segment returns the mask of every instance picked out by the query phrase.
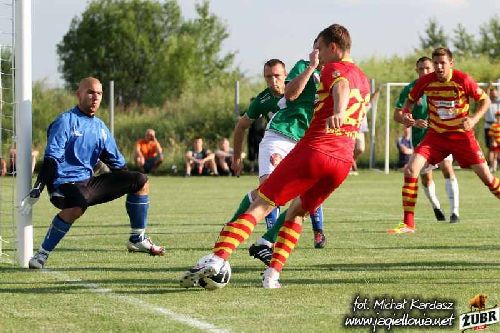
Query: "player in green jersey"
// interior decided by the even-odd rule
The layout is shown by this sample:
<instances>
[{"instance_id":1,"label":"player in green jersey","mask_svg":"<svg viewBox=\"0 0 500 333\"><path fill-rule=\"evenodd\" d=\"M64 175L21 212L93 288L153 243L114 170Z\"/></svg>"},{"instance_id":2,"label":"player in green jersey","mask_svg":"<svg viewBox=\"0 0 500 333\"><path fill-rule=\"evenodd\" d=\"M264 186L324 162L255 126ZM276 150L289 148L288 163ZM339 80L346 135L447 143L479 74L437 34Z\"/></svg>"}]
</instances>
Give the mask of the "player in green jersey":
<instances>
[{"instance_id":1,"label":"player in green jersey","mask_svg":"<svg viewBox=\"0 0 500 333\"><path fill-rule=\"evenodd\" d=\"M278 101L284 96L285 80L287 75L285 65L280 59L269 59L264 66L264 78L268 87L261 92L253 99L246 113L240 118L235 127L234 132L234 138L233 147L234 151L233 160L231 167L235 175L239 176L243 167L242 156L243 144L245 133L254 121L261 117L265 118L269 121L273 115L278 110L277 105ZM275 223L279 214L279 208L275 208L266 218L266 224L271 225ZM248 203L248 207L255 193L249 192L242 201L242 204ZM260 175L259 182L262 183L267 177L267 175Z\"/></svg>"},{"instance_id":2,"label":"player in green jersey","mask_svg":"<svg viewBox=\"0 0 500 333\"><path fill-rule=\"evenodd\" d=\"M450 222L455 223L459 222L459 194L458 183L452 165L453 159L451 155L438 164L441 170L445 179L445 185L450 203ZM427 108L427 100L424 95L416 104L412 111L413 118L416 119L416 124L412 128L412 135L411 133L413 147L416 147L421 142L427 131L427 119L428 115ZM432 165L423 169L421 173L421 181L423 185L425 195L432 204L435 216L438 221L445 221L446 219L441 207L435 191L435 185L432 175L432 169L437 167ZM402 91L396 103L394 114L394 120L402 124L403 107L408 97L409 92L416 82L416 80L405 87ZM420 57L416 63L416 71L420 77L434 71L432 60L427 57Z\"/></svg>"}]
</instances>

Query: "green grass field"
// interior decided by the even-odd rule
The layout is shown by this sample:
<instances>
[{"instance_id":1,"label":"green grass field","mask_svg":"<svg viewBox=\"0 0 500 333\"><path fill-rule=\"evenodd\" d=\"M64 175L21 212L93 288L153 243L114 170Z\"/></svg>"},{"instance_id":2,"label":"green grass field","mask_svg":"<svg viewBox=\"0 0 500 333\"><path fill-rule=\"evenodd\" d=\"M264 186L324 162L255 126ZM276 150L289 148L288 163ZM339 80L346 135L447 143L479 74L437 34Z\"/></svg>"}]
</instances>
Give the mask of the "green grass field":
<instances>
[{"instance_id":1,"label":"green grass field","mask_svg":"<svg viewBox=\"0 0 500 333\"><path fill-rule=\"evenodd\" d=\"M456 318L467 309L467 301L479 292L489 295L488 307L500 302L500 204L470 171L457 171L460 186L461 222L455 225L435 221L429 204L421 191L416 211L417 233L410 235L388 236L385 231L400 222L402 174L394 172L389 175L363 170L359 176L350 178L325 202L325 229L329 242L325 249L314 249L309 221L305 222L302 238L289 260L281 277L283 288L279 290L261 289L260 276L264 266L248 256L247 248L265 229L260 223L251 237L230 259L233 272L231 283L224 289L213 292L200 289L185 290L179 287L179 276L210 250L223 223L231 216L243 193L257 184L256 176L236 178L205 178L151 177L150 237L167 247L166 256L158 257L128 253L125 248L129 230L123 198L110 203L90 208L74 226L52 254L44 271L30 271L5 262L0 262L0 332L330 332L371 332L372 327L344 328L344 316L351 314L352 303L356 295L371 301L383 298L433 300L452 300ZM39 245L56 210L44 195L34 210L35 249ZM438 329L427 328L393 329L397 332L458 332L458 318L452 328ZM442 176L436 172L436 185L443 208L447 211L449 206ZM489 332L500 331L500 323L489 328ZM437 315L432 310L422 315ZM7 247L11 259L14 253Z\"/></svg>"}]
</instances>

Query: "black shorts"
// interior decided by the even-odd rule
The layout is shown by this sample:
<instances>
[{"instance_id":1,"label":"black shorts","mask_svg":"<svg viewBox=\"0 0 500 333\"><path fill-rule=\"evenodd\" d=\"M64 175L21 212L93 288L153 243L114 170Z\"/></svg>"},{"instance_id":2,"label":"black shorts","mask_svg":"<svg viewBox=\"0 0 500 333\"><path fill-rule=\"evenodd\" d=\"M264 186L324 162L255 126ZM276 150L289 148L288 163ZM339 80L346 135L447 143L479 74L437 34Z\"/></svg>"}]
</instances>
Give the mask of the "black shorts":
<instances>
[{"instance_id":1,"label":"black shorts","mask_svg":"<svg viewBox=\"0 0 500 333\"><path fill-rule=\"evenodd\" d=\"M72 183L66 183L59 186L51 195L51 201L54 206L60 209L79 207L86 211L87 207L111 201L129 193L135 193L142 189L147 181L147 176L139 172L131 171L113 171L115 172L105 173L82 182Z\"/></svg>"},{"instance_id":2,"label":"black shorts","mask_svg":"<svg viewBox=\"0 0 500 333\"><path fill-rule=\"evenodd\" d=\"M489 135L489 128L484 128L485 142L486 147L488 148L492 148L492 139Z\"/></svg>"}]
</instances>

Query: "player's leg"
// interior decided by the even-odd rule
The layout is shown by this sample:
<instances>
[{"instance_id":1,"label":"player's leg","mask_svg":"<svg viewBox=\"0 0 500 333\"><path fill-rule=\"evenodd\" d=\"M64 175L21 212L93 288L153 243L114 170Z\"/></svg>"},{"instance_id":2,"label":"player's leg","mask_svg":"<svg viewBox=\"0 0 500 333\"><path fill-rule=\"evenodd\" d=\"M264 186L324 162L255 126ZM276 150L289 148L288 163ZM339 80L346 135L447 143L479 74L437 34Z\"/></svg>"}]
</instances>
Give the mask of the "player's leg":
<instances>
[{"instance_id":1,"label":"player's leg","mask_svg":"<svg viewBox=\"0 0 500 333\"><path fill-rule=\"evenodd\" d=\"M403 222L396 228L388 230L388 234L396 234L414 232L415 227L414 222L414 210L417 198L418 190L418 176L421 170L427 162L427 159L423 156L417 153L416 153L411 156L407 165L404 169L404 183L402 189L403 216Z\"/></svg>"},{"instance_id":2,"label":"player's leg","mask_svg":"<svg viewBox=\"0 0 500 333\"><path fill-rule=\"evenodd\" d=\"M53 219L51 224L47 231L43 241L38 250L29 261L29 268L34 269L39 269L43 268L50 254L69 231L74 221L80 217L85 211L88 206L86 198L86 186L83 184L64 184L59 187L57 191L52 194L51 200L54 205L61 210Z\"/></svg>"},{"instance_id":3,"label":"player's leg","mask_svg":"<svg viewBox=\"0 0 500 333\"><path fill-rule=\"evenodd\" d=\"M266 131L264 137L259 145L259 153L258 157L259 169L259 183L262 184L269 176L295 145L295 141L289 139L270 131ZM267 215L265 219L267 229L269 230L276 222L280 214L279 207L277 207Z\"/></svg>"},{"instance_id":4,"label":"player's leg","mask_svg":"<svg viewBox=\"0 0 500 333\"><path fill-rule=\"evenodd\" d=\"M285 219L279 231L278 236L273 251L271 260L263 275L263 287L270 289L280 288L281 286L279 279L280 273L289 256L298 242L300 236L302 231L303 216L308 212L302 207L302 203L300 197L296 197L292 202L286 212Z\"/></svg>"},{"instance_id":5,"label":"player's leg","mask_svg":"<svg viewBox=\"0 0 500 333\"><path fill-rule=\"evenodd\" d=\"M201 277L212 276L218 274L223 264L237 248L242 243L250 236L257 222L263 219L274 207L270 202L258 196L253 202L245 213L240 215L234 220L225 224L222 230L221 230L212 250L212 255L202 262L199 262L194 266L183 274L180 281L180 285L186 288L195 287Z\"/></svg>"},{"instance_id":6,"label":"player's leg","mask_svg":"<svg viewBox=\"0 0 500 333\"><path fill-rule=\"evenodd\" d=\"M343 161L314 151L304 155L304 160L309 162L301 165L301 170L294 170L298 179L289 181L291 187L295 184L299 185L301 195L293 200L286 214L285 221L278 234L277 240L274 246L272 258L268 268L264 273L263 282L264 288L279 288L279 274L297 243L302 230L302 223L304 215L313 213L335 189L339 187L346 178L351 168L351 162ZM311 166L316 163L321 166L319 169ZM263 185L262 190L265 194L267 183Z\"/></svg>"},{"instance_id":7,"label":"player's leg","mask_svg":"<svg viewBox=\"0 0 500 333\"><path fill-rule=\"evenodd\" d=\"M486 162L485 163L470 165L471 168L478 176L489 189L492 194L500 200L500 179L496 176L491 173Z\"/></svg>"},{"instance_id":8,"label":"player's leg","mask_svg":"<svg viewBox=\"0 0 500 333\"><path fill-rule=\"evenodd\" d=\"M284 222L286 214L288 210L281 213L276 222L271 228L267 230L265 234L264 234L256 240L256 242L249 247L249 255L259 260L268 266L272 257L272 249L276 240L278 236L278 233Z\"/></svg>"},{"instance_id":9,"label":"player's leg","mask_svg":"<svg viewBox=\"0 0 500 333\"><path fill-rule=\"evenodd\" d=\"M313 214L310 214L311 222L313 231L314 239L314 247L319 249L320 248L324 248L326 245L326 236L324 235L323 228L324 215L323 214L323 208L321 204L316 210Z\"/></svg>"},{"instance_id":10,"label":"player's leg","mask_svg":"<svg viewBox=\"0 0 500 333\"><path fill-rule=\"evenodd\" d=\"M151 255L164 255L164 247L155 245L146 234L146 230L148 222L149 198L149 183L146 175L138 172L130 171L116 171L96 177L93 177L88 184L89 192L88 202L90 206L111 201L126 194L126 209L129 219L131 230L127 246L128 252L145 252Z\"/></svg>"},{"instance_id":11,"label":"player's leg","mask_svg":"<svg viewBox=\"0 0 500 333\"><path fill-rule=\"evenodd\" d=\"M421 182L423 187L424 193L430 202L433 208L434 214L438 221L445 221L445 216L441 208L440 203L437 197L435 184L433 180L433 174L432 170L435 166L428 166L423 168L420 174L421 178Z\"/></svg>"},{"instance_id":12,"label":"player's leg","mask_svg":"<svg viewBox=\"0 0 500 333\"><path fill-rule=\"evenodd\" d=\"M459 223L459 188L457 179L455 173L453 169L453 156L450 154L439 164L445 179L445 187L450 204L450 223Z\"/></svg>"},{"instance_id":13,"label":"player's leg","mask_svg":"<svg viewBox=\"0 0 500 333\"><path fill-rule=\"evenodd\" d=\"M490 128L484 128L485 145L487 149L487 160L489 164L490 170L491 172L495 172L497 168L493 168L496 167L496 158L495 153L493 147L493 140L489 133Z\"/></svg>"},{"instance_id":14,"label":"player's leg","mask_svg":"<svg viewBox=\"0 0 500 333\"><path fill-rule=\"evenodd\" d=\"M470 167L478 176L489 189L492 194L500 200L500 179L492 174L484 157L477 141L472 134L466 136L462 139L454 141L451 147L453 156L462 168Z\"/></svg>"},{"instance_id":15,"label":"player's leg","mask_svg":"<svg viewBox=\"0 0 500 333\"><path fill-rule=\"evenodd\" d=\"M299 156L287 162L282 162L276 169L260 187L258 195L245 213L240 215L233 221L226 224L221 231L212 251L214 255L209 259L196 265L183 275L180 282L182 286L187 288L195 286L200 277L213 275L218 273L223 264L243 241L245 241L251 234L257 222L264 218L276 205L282 205L298 195L302 189L300 180L296 181L297 170L301 167L299 162L302 160Z\"/></svg>"}]
</instances>

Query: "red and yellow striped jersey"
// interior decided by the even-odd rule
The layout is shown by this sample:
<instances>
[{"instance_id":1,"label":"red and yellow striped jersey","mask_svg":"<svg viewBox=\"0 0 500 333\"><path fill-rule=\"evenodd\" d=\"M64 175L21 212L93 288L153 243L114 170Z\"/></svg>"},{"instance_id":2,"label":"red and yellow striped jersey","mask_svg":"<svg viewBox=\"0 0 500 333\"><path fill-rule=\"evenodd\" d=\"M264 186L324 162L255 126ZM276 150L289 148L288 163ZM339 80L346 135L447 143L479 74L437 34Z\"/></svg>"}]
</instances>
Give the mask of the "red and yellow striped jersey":
<instances>
[{"instance_id":1,"label":"red and yellow striped jersey","mask_svg":"<svg viewBox=\"0 0 500 333\"><path fill-rule=\"evenodd\" d=\"M423 95L427 96L428 108L428 119L429 127L439 133L448 132L465 132L460 126L468 115L470 110L470 98L478 101L486 98L486 94L468 74L453 69L449 79L443 82L438 81L435 73L430 73L418 79L409 94L409 99L413 102L418 101Z\"/></svg>"},{"instance_id":2,"label":"red and yellow striped jersey","mask_svg":"<svg viewBox=\"0 0 500 333\"><path fill-rule=\"evenodd\" d=\"M491 138L497 143L497 146L500 145L500 123L496 122L498 123L494 123L491 125L488 133Z\"/></svg>"},{"instance_id":3,"label":"red and yellow striped jersey","mask_svg":"<svg viewBox=\"0 0 500 333\"><path fill-rule=\"evenodd\" d=\"M320 85L317 91L318 96L318 100L315 105L314 114L310 126L305 135L299 143L310 147L320 151L328 155L352 160L353 139L359 131L359 128L362 120L366 115L366 105L369 101L370 95L370 88L368 79L362 71L349 59L342 59L341 61L333 62L326 64L321 73ZM344 114L343 125L338 129L327 129L327 119L333 115L333 105L334 103L331 92L333 85L342 79L348 81L350 90L350 98Z\"/></svg>"}]
</instances>

